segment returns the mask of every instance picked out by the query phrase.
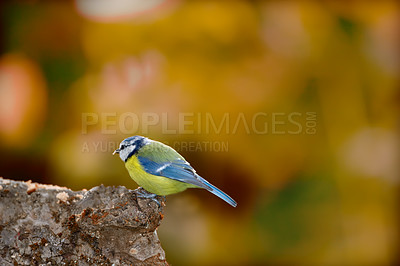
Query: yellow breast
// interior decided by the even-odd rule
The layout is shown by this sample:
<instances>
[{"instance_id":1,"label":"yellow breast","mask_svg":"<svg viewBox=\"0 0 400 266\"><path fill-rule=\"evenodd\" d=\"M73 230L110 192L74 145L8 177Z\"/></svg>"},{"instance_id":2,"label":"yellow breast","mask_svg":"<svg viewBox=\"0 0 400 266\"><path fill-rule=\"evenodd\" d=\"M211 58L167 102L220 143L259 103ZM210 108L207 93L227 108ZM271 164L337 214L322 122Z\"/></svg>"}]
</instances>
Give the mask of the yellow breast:
<instances>
[{"instance_id":1,"label":"yellow breast","mask_svg":"<svg viewBox=\"0 0 400 266\"><path fill-rule=\"evenodd\" d=\"M138 185L142 187L149 192L159 195L167 195L177 193L182 191L190 187L196 187L193 185L171 179L166 177L153 175L146 172L141 166L137 156L134 155L126 161L125 165L131 177Z\"/></svg>"}]
</instances>

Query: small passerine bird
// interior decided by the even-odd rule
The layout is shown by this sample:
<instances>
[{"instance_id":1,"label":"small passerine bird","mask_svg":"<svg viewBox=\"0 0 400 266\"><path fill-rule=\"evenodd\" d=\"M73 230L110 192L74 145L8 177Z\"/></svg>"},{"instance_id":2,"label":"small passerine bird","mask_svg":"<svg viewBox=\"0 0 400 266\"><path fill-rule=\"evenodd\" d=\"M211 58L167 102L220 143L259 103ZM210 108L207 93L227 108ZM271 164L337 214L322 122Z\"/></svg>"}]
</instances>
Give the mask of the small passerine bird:
<instances>
[{"instance_id":1,"label":"small passerine bird","mask_svg":"<svg viewBox=\"0 0 400 266\"><path fill-rule=\"evenodd\" d=\"M112 154L118 153L125 165L131 177L136 183L147 191L156 195L165 196L183 191L188 188L202 188L207 190L225 201L235 208L238 204L228 195L198 175L191 165L177 152L172 148L160 142L151 140L145 137L139 136L133 136L123 140L120 144L119 148Z\"/></svg>"}]
</instances>

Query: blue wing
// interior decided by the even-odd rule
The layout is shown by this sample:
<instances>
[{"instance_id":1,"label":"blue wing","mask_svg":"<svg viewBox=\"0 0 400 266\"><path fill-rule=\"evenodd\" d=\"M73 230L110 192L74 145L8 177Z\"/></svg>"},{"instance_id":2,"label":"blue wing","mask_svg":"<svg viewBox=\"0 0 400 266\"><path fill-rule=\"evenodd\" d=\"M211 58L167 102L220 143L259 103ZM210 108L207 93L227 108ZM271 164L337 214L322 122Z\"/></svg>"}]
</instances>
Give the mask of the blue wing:
<instances>
[{"instance_id":1,"label":"blue wing","mask_svg":"<svg viewBox=\"0 0 400 266\"><path fill-rule=\"evenodd\" d=\"M162 176L175 180L197 186L206 189L215 195L219 197L234 207L238 204L228 195L219 189L197 174L195 170L191 167L189 163L179 157L172 161L162 162L155 162L147 157L138 156L138 159L145 171L153 175Z\"/></svg>"},{"instance_id":2,"label":"blue wing","mask_svg":"<svg viewBox=\"0 0 400 266\"><path fill-rule=\"evenodd\" d=\"M177 158L176 160L168 162L155 162L145 157L138 156L138 159L145 171L153 175L162 176L175 180L195 185L201 187L206 188L206 186L197 178L198 176L193 168L185 161L181 159Z\"/></svg>"}]
</instances>

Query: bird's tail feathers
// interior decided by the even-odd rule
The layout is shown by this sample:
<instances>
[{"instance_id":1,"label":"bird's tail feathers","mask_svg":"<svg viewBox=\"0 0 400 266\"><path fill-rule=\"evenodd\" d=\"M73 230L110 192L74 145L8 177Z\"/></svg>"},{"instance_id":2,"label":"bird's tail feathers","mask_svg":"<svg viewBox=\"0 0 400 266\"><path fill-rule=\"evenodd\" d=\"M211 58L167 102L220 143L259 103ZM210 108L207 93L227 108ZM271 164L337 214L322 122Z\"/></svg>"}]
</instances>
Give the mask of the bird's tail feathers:
<instances>
[{"instance_id":1,"label":"bird's tail feathers","mask_svg":"<svg viewBox=\"0 0 400 266\"><path fill-rule=\"evenodd\" d=\"M237 205L236 201L231 198L231 197L221 190L210 183L206 180L200 176L197 175L197 178L199 178L201 182L204 186L200 186L206 189L210 192L222 199L229 204L234 207L238 206Z\"/></svg>"}]
</instances>

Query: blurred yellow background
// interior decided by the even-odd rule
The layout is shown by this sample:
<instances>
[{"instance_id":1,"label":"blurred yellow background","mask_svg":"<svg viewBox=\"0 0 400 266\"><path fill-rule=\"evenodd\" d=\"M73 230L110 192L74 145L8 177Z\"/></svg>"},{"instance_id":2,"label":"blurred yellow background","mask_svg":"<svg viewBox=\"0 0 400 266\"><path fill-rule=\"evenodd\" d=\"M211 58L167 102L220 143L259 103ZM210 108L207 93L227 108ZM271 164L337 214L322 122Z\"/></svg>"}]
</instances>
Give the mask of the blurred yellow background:
<instances>
[{"instance_id":1,"label":"blurred yellow background","mask_svg":"<svg viewBox=\"0 0 400 266\"><path fill-rule=\"evenodd\" d=\"M239 203L236 209L203 190L190 190L168 197L164 220L158 231L169 262L173 265L396 265L400 263L399 246L399 83L400 11L396 1L267 1L78 0L74 1L0 1L0 177L56 184L78 190L102 184L136 188L120 159L111 155L120 141L131 135L143 135L173 146L192 164L199 174L232 196Z\"/></svg>"}]
</instances>

